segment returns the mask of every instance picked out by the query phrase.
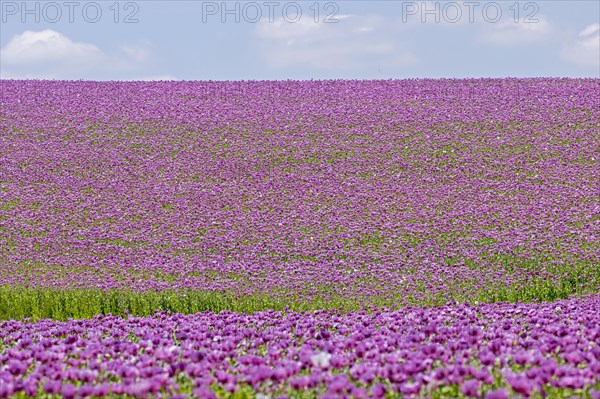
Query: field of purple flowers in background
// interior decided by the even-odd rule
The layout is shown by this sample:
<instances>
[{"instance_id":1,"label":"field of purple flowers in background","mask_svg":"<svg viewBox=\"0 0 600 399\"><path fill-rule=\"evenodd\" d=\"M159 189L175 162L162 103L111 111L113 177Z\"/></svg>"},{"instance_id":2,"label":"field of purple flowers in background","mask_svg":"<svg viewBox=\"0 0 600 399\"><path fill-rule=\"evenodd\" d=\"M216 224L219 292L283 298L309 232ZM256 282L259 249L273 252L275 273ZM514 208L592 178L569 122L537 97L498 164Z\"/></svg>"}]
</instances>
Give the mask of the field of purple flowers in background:
<instances>
[{"instance_id":1,"label":"field of purple flowers in background","mask_svg":"<svg viewBox=\"0 0 600 399\"><path fill-rule=\"evenodd\" d=\"M0 114L0 321L0 379L0 397L122 397L317 398L539 398L600 397L600 79L542 79L226 82L127 82L1 81Z\"/></svg>"}]
</instances>

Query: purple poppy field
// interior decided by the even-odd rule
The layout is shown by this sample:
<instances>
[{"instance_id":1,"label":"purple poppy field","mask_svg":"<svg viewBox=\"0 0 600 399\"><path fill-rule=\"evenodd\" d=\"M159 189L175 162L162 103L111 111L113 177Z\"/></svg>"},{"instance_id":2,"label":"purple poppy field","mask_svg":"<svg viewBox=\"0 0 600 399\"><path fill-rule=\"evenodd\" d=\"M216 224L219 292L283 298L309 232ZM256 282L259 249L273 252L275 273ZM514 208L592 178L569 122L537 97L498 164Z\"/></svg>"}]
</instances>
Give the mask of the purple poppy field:
<instances>
[{"instance_id":1,"label":"purple poppy field","mask_svg":"<svg viewBox=\"0 0 600 399\"><path fill-rule=\"evenodd\" d=\"M230 398L600 398L600 106L600 79L445 79L441 80L185 82L1 81L0 134L0 397L29 398L171 397Z\"/></svg>"}]
</instances>

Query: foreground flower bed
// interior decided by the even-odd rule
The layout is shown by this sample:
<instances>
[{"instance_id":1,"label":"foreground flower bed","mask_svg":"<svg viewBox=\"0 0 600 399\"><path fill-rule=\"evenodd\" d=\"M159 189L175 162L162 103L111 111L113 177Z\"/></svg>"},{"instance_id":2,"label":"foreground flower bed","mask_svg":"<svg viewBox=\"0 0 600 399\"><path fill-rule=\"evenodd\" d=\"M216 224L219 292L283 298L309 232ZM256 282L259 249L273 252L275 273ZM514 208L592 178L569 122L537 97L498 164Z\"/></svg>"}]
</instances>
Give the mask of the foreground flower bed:
<instances>
[{"instance_id":1,"label":"foreground flower bed","mask_svg":"<svg viewBox=\"0 0 600 399\"><path fill-rule=\"evenodd\" d=\"M10 321L0 323L0 397L75 397L128 395L135 398L180 396L255 398L279 397L300 398L368 398L420 397L443 398L573 397L600 398L600 296L595 295L577 299L561 300L553 303L450 305L433 309L410 307L395 311L366 311L347 313L320 311L310 313L264 311L252 315L230 312L185 315L162 312L147 318L109 316L63 322L44 320L33 323Z\"/></svg>"}]
</instances>

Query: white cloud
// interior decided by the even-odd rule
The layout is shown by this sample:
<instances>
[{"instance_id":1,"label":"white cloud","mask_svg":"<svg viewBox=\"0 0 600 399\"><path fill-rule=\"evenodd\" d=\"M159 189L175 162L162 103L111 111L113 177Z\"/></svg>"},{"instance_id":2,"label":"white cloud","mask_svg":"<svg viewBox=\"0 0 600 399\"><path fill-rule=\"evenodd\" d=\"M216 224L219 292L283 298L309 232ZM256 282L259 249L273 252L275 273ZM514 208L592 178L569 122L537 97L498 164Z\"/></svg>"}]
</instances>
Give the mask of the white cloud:
<instances>
[{"instance_id":1,"label":"white cloud","mask_svg":"<svg viewBox=\"0 0 600 399\"><path fill-rule=\"evenodd\" d=\"M122 47L120 52L115 54L107 54L93 44L75 41L62 33L49 29L39 31L26 31L11 38L5 46L0 49L0 68L3 72L2 77L9 76L20 78L73 79L85 79L97 76L102 73L135 70L149 57L149 53L144 47L128 45Z\"/></svg>"},{"instance_id":2,"label":"white cloud","mask_svg":"<svg viewBox=\"0 0 600 399\"><path fill-rule=\"evenodd\" d=\"M600 24L594 23L586 27L581 31L576 39L570 41L561 48L560 55L564 60L581 67L600 67Z\"/></svg>"},{"instance_id":3,"label":"white cloud","mask_svg":"<svg viewBox=\"0 0 600 399\"><path fill-rule=\"evenodd\" d=\"M338 23L316 23L308 18L292 23L279 18L273 22L262 20L256 25L256 34L260 41L260 53L268 67L273 69L294 68L301 68L335 70L356 70L383 66L387 68L413 65L419 61L414 54L402 46L388 23L380 16L337 15Z\"/></svg>"},{"instance_id":4,"label":"white cloud","mask_svg":"<svg viewBox=\"0 0 600 399\"><path fill-rule=\"evenodd\" d=\"M104 58L104 54L95 46L90 44L74 42L64 35L58 32L49 29L37 32L31 31L26 31L19 35L13 37L2 50L2 61L11 65L21 66L44 62L54 62L62 60L68 57L72 57L71 60L78 63L85 63L92 64L97 62Z\"/></svg>"},{"instance_id":5,"label":"white cloud","mask_svg":"<svg viewBox=\"0 0 600 399\"><path fill-rule=\"evenodd\" d=\"M137 46L125 45L121 47L121 51L131 60L137 62L142 62L148 59L150 55L148 49Z\"/></svg>"},{"instance_id":6,"label":"white cloud","mask_svg":"<svg viewBox=\"0 0 600 399\"><path fill-rule=\"evenodd\" d=\"M595 23L588 26L582 30L579 34L580 37L584 37L589 36L596 34L596 37L600 32L600 25L599 23Z\"/></svg>"},{"instance_id":7,"label":"white cloud","mask_svg":"<svg viewBox=\"0 0 600 399\"><path fill-rule=\"evenodd\" d=\"M537 17L537 22L522 22L524 21L515 22L512 20L504 20L494 24L488 23L491 28L484 33L482 37L483 41L491 44L503 46L508 46L525 45L546 42L551 38L553 31L551 24L544 17Z\"/></svg>"}]
</instances>

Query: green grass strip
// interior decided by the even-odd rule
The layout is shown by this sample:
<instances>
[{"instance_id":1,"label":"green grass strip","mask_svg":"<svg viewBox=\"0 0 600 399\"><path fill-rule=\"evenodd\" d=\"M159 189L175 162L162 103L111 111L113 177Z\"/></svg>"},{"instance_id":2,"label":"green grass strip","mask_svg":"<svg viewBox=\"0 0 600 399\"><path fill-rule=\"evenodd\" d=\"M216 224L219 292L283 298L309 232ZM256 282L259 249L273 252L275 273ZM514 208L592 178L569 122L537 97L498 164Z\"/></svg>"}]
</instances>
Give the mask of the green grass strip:
<instances>
[{"instance_id":1,"label":"green grass strip","mask_svg":"<svg viewBox=\"0 0 600 399\"><path fill-rule=\"evenodd\" d=\"M121 316L130 315L143 317L152 315L159 311L188 314L209 311L217 313L225 310L248 313L267 310L278 310L305 311L337 308L347 310L358 310L362 304L353 299L327 300L317 297L309 301L297 301L292 297L276 297L260 294L249 296L237 296L227 292L220 292L183 290L154 292L138 292L123 290L103 291L95 289L58 289L3 286L0 289L0 320L18 320L29 318L33 320L48 319L61 320L89 318L99 314Z\"/></svg>"}]
</instances>

